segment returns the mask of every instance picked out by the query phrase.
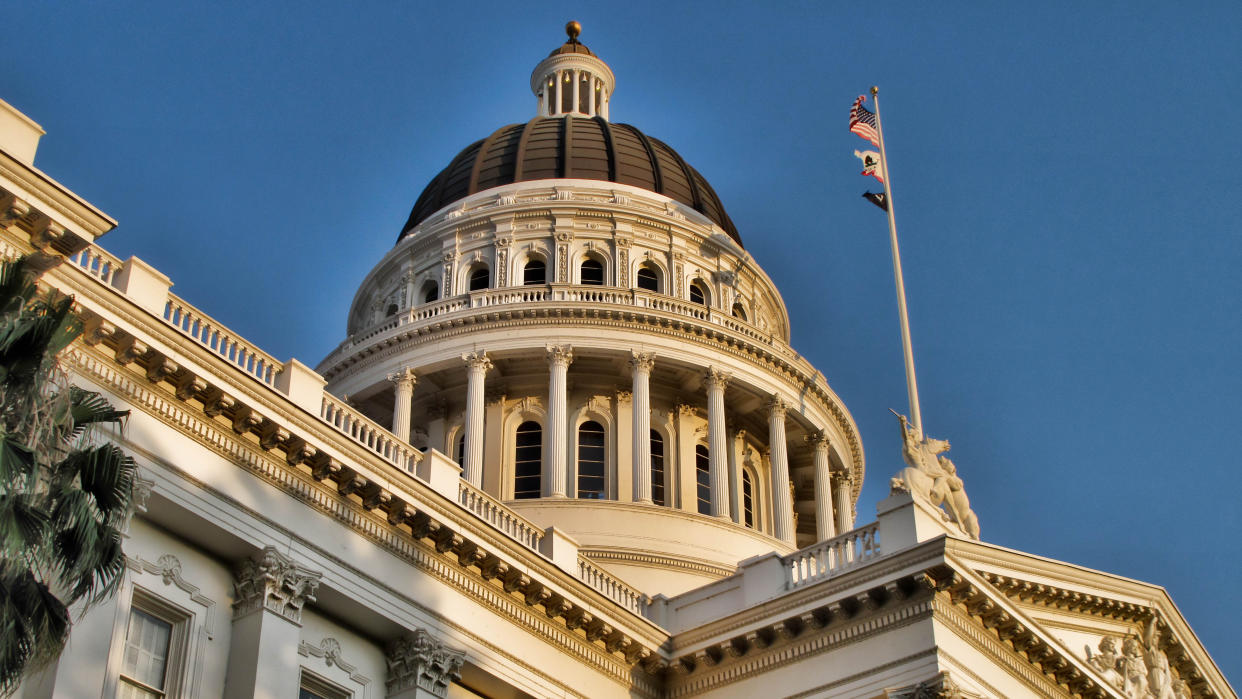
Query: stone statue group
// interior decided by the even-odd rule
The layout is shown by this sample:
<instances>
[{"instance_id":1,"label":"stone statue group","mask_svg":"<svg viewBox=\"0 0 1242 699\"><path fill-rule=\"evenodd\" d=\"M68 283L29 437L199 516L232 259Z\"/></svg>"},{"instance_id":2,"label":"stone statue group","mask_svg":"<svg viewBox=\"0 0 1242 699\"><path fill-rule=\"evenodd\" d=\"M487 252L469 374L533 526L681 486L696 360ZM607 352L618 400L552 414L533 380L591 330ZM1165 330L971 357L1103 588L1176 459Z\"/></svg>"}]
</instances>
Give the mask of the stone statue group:
<instances>
[{"instance_id":1,"label":"stone statue group","mask_svg":"<svg viewBox=\"0 0 1242 699\"><path fill-rule=\"evenodd\" d=\"M922 437L910 424L906 416L897 414L900 423L903 442L903 459L908 466L900 471L891 481L891 492L910 492L913 496L941 509L948 519L958 524L969 537L976 540L980 539L980 530L977 516L970 507L962 479L958 477L955 465L944 453L950 449L949 441Z\"/></svg>"},{"instance_id":2,"label":"stone statue group","mask_svg":"<svg viewBox=\"0 0 1242 699\"><path fill-rule=\"evenodd\" d=\"M1089 646L1085 648L1088 663L1094 668L1116 689L1130 699L1191 699L1192 695L1185 681L1172 677L1167 656L1159 647L1159 634L1155 620L1151 620L1145 630L1143 640L1131 635L1120 641L1121 649L1118 653L1119 638L1112 636L1104 636L1098 646L1099 653L1093 654Z\"/></svg>"}]
</instances>

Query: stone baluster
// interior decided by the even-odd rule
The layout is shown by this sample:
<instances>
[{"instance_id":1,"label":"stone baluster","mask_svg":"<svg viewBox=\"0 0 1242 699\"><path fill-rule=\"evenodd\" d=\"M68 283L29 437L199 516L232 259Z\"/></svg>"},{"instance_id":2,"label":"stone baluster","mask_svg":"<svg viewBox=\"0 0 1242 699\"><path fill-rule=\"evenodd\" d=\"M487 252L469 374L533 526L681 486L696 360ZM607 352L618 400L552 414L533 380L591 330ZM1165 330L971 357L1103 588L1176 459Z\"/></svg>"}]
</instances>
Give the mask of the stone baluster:
<instances>
[{"instance_id":1,"label":"stone baluster","mask_svg":"<svg viewBox=\"0 0 1242 699\"><path fill-rule=\"evenodd\" d=\"M787 407L783 400L775 396L769 404L769 431L772 477L773 523L775 537L793 545L795 538L790 491L790 485L785 428L785 420Z\"/></svg>"},{"instance_id":2,"label":"stone baluster","mask_svg":"<svg viewBox=\"0 0 1242 699\"><path fill-rule=\"evenodd\" d=\"M654 355L650 353L640 353L634 352L630 361L632 372L633 433L634 491L633 497L636 502L652 504L651 460L650 451L651 442L649 381L654 365Z\"/></svg>"},{"instance_id":3,"label":"stone baluster","mask_svg":"<svg viewBox=\"0 0 1242 699\"><path fill-rule=\"evenodd\" d=\"M567 370L573 359L572 347L565 345L549 345L547 349L550 370L548 412L547 474L548 474L547 496L563 498L567 496L567 443Z\"/></svg>"},{"instance_id":4,"label":"stone baluster","mask_svg":"<svg viewBox=\"0 0 1242 699\"><path fill-rule=\"evenodd\" d=\"M484 352L473 352L461 356L468 368L467 402L465 420L465 440L463 452L463 476L472 486L481 487L483 471L484 423L484 393L486 373L493 365Z\"/></svg>"},{"instance_id":5,"label":"stone baluster","mask_svg":"<svg viewBox=\"0 0 1242 699\"><path fill-rule=\"evenodd\" d=\"M465 652L448 648L420 627L408 636L402 637L391 643L386 650L387 677L386 686L386 698L391 699L445 699L449 685L460 678L460 670L465 660Z\"/></svg>"},{"instance_id":6,"label":"stone baluster","mask_svg":"<svg viewBox=\"0 0 1242 699\"><path fill-rule=\"evenodd\" d=\"M386 378L395 385L395 391L392 426L392 431L395 436L402 441L408 442L411 428L411 403L416 381L414 369L406 367L390 375Z\"/></svg>"},{"instance_id":7,"label":"stone baluster","mask_svg":"<svg viewBox=\"0 0 1242 699\"><path fill-rule=\"evenodd\" d=\"M300 635L302 608L313 600L322 574L304 569L272 546L268 546L254 559L245 559L235 570L235 602L224 692L224 696L243 696L294 697L299 691L299 658L297 652Z\"/></svg>"},{"instance_id":8,"label":"stone baluster","mask_svg":"<svg viewBox=\"0 0 1242 699\"><path fill-rule=\"evenodd\" d=\"M845 471L838 473L835 485L835 491L837 522L837 532L842 534L853 529L853 523L851 501L852 475L847 466Z\"/></svg>"},{"instance_id":9,"label":"stone baluster","mask_svg":"<svg viewBox=\"0 0 1242 699\"><path fill-rule=\"evenodd\" d=\"M814 491L817 527L817 540L822 541L834 537L837 533L832 504L831 477L829 454L829 439L822 430L808 436L808 442L813 449L814 463Z\"/></svg>"},{"instance_id":10,"label":"stone baluster","mask_svg":"<svg viewBox=\"0 0 1242 699\"><path fill-rule=\"evenodd\" d=\"M711 498L711 515L719 517L730 517L728 483L728 459L726 449L726 436L724 394L730 375L713 367L707 370L705 377L708 405L709 478Z\"/></svg>"}]
</instances>

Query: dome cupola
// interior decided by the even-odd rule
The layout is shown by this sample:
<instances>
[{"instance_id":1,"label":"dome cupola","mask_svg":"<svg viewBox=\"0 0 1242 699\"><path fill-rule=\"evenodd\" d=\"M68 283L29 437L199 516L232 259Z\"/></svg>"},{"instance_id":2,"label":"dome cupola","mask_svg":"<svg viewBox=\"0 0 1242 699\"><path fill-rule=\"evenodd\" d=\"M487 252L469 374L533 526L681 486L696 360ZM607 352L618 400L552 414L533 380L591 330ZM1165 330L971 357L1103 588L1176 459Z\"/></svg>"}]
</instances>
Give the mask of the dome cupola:
<instances>
[{"instance_id":1,"label":"dome cupola","mask_svg":"<svg viewBox=\"0 0 1242 699\"><path fill-rule=\"evenodd\" d=\"M615 84L615 79L609 67L577 39L582 26L574 20L566 25L568 40L535 67L531 77L531 88L538 100L537 113L541 117L564 115L608 118L610 100Z\"/></svg>"}]
</instances>

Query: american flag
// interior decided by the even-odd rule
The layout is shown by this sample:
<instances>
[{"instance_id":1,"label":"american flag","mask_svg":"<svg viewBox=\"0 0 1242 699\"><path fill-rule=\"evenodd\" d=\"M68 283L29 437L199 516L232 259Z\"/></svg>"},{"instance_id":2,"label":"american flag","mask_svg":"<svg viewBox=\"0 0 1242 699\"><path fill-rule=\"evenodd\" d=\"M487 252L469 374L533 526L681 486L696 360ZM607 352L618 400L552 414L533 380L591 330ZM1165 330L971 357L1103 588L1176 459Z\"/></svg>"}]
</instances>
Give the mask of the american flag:
<instances>
[{"instance_id":1,"label":"american flag","mask_svg":"<svg viewBox=\"0 0 1242 699\"><path fill-rule=\"evenodd\" d=\"M850 114L850 131L878 146L879 140L875 115L865 108L862 103L866 100L865 95L860 95L853 104Z\"/></svg>"}]
</instances>

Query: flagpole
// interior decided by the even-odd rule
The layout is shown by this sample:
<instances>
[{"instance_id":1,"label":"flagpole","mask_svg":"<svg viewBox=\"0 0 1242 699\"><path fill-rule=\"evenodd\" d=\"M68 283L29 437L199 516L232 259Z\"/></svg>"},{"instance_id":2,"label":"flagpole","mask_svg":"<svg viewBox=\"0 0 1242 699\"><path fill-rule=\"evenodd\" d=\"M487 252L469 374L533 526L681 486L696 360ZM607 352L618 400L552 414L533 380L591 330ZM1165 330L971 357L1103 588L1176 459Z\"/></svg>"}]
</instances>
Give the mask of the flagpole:
<instances>
[{"instance_id":1,"label":"flagpole","mask_svg":"<svg viewBox=\"0 0 1242 699\"><path fill-rule=\"evenodd\" d=\"M888 160L885 149L878 99L878 87L873 86L870 91L875 104L876 129L878 136L881 158L881 166L885 191L892 253L903 345L908 393L912 421L917 439L922 440L923 432L909 325L906 299L897 237L891 181L887 167Z\"/></svg>"}]
</instances>

